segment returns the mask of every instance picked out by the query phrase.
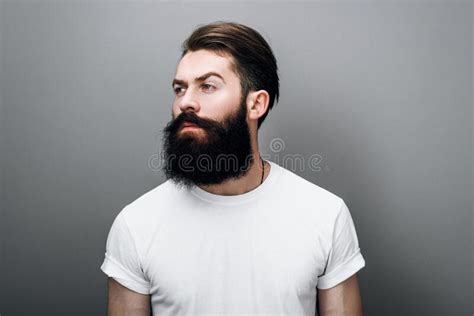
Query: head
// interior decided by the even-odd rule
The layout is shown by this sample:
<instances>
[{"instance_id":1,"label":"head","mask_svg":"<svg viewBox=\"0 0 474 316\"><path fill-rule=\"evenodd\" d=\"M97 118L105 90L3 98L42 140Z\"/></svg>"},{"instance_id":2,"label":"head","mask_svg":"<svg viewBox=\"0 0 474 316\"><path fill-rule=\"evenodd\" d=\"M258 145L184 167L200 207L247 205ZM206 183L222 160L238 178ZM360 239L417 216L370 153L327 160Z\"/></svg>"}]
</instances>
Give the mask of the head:
<instances>
[{"instance_id":1,"label":"head","mask_svg":"<svg viewBox=\"0 0 474 316\"><path fill-rule=\"evenodd\" d=\"M253 156L258 130L279 96L279 88L276 61L269 46L260 34L249 27L237 23L217 22L198 27L183 44L183 50L172 85L175 96L172 109L172 119L164 130L165 173L167 177L187 186L194 184L217 184L229 179L244 176L254 161ZM186 156L189 160L186 166L177 160ZM188 127L182 125L191 123L195 126Z\"/></svg>"}]
</instances>

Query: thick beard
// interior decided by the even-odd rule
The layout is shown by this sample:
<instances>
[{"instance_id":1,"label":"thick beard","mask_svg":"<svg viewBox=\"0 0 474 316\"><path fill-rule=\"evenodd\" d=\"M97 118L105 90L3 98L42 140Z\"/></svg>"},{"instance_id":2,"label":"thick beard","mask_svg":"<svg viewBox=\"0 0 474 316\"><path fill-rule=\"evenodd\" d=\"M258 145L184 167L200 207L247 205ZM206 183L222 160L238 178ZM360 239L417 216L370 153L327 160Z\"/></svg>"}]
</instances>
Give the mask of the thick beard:
<instances>
[{"instance_id":1,"label":"thick beard","mask_svg":"<svg viewBox=\"0 0 474 316\"><path fill-rule=\"evenodd\" d=\"M223 123L213 120L200 118L193 112L183 112L175 119L170 121L163 130L163 146L164 162L163 169L165 176L179 186L183 186L189 189L195 185L204 185L219 184L231 179L237 179L245 175L249 170L254 161L252 153L249 127L246 121L247 109L246 102L242 102L237 112L229 115ZM180 128L184 122L189 122L201 127L201 130L181 133Z\"/></svg>"}]
</instances>

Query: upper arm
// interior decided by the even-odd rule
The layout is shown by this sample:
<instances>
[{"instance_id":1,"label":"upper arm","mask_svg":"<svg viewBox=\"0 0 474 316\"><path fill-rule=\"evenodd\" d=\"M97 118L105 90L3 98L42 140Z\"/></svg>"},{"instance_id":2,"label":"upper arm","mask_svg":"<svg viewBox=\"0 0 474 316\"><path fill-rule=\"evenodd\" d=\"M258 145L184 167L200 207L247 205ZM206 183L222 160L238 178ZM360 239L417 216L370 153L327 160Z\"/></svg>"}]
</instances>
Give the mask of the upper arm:
<instances>
[{"instance_id":1,"label":"upper arm","mask_svg":"<svg viewBox=\"0 0 474 316\"><path fill-rule=\"evenodd\" d=\"M141 294L131 290L123 286L111 277L108 277L108 316L124 316L128 315L139 316L151 316L150 295Z\"/></svg>"},{"instance_id":2,"label":"upper arm","mask_svg":"<svg viewBox=\"0 0 474 316\"><path fill-rule=\"evenodd\" d=\"M363 311L361 299L358 282L357 273L344 281L333 287L328 289L318 289L318 294L319 316L331 316L335 315L340 316L346 315L357 316L363 315Z\"/></svg>"}]
</instances>

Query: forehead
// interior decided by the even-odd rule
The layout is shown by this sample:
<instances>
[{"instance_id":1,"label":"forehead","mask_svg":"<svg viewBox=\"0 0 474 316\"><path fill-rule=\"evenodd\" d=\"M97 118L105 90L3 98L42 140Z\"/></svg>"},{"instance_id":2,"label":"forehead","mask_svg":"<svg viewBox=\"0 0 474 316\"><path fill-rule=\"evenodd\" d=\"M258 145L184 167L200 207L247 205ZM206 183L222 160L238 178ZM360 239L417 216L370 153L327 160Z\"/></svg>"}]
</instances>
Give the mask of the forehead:
<instances>
[{"instance_id":1,"label":"forehead","mask_svg":"<svg viewBox=\"0 0 474 316\"><path fill-rule=\"evenodd\" d=\"M214 52L206 50L197 50L199 51L189 52L182 58L178 64L176 72L176 78L187 81L191 81L195 78L212 71L221 75L226 79L236 76L233 70L232 58L226 55L222 56L219 55Z\"/></svg>"}]
</instances>

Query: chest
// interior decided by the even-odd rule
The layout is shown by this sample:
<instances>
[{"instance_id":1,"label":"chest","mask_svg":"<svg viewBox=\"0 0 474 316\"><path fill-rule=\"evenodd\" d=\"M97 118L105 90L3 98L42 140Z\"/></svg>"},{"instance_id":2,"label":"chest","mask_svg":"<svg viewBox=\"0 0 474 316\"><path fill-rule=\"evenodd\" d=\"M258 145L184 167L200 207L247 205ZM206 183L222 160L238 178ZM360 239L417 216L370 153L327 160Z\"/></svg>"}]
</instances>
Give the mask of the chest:
<instances>
[{"instance_id":1,"label":"chest","mask_svg":"<svg viewBox=\"0 0 474 316\"><path fill-rule=\"evenodd\" d=\"M323 271L326 261L324 247L322 247L316 231L295 218L289 219L253 215L251 216L236 216L196 217L184 222L169 223L157 233L147 253L146 272L152 285L152 299L157 305L181 308L191 308L193 312L227 312L231 310L241 312L273 312L277 309L291 313L305 307L310 309L315 300L317 277Z\"/></svg>"}]
</instances>

